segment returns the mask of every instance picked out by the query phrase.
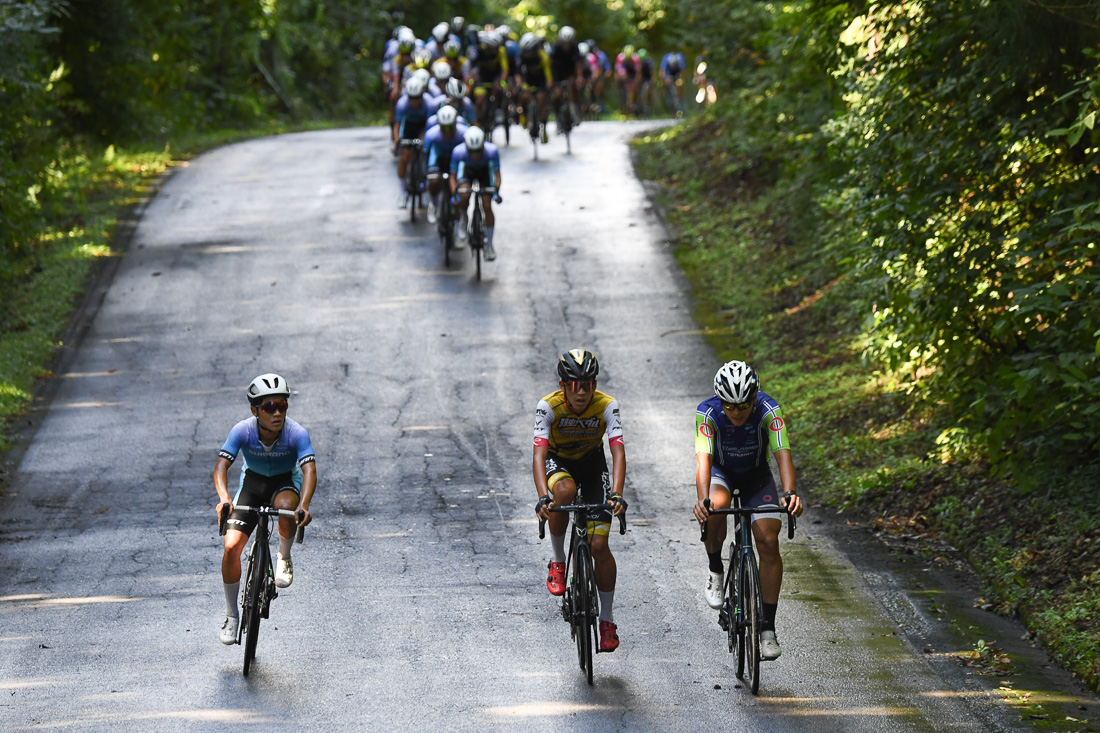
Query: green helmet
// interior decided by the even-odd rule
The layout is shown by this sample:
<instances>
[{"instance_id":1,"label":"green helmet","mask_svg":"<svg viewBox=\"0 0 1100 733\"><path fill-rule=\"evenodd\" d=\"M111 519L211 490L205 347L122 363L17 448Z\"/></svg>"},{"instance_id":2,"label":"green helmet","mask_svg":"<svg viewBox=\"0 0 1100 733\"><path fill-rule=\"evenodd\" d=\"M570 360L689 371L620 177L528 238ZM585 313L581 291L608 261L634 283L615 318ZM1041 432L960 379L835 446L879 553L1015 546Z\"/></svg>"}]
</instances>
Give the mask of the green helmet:
<instances>
[{"instance_id":1,"label":"green helmet","mask_svg":"<svg viewBox=\"0 0 1100 733\"><path fill-rule=\"evenodd\" d=\"M647 50L644 48L638 48L637 53L638 57L642 60L646 59L648 54Z\"/></svg>"}]
</instances>

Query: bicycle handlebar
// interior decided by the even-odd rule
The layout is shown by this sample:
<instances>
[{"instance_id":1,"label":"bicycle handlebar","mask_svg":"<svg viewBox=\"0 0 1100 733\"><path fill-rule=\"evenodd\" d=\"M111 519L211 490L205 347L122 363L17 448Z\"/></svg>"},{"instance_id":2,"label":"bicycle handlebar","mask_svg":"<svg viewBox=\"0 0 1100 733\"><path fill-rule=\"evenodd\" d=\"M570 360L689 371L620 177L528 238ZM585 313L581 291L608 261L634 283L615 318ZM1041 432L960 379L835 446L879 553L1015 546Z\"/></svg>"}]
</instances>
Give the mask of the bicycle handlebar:
<instances>
[{"instance_id":1,"label":"bicycle handlebar","mask_svg":"<svg viewBox=\"0 0 1100 733\"><path fill-rule=\"evenodd\" d=\"M296 542L300 544L304 538L304 527L299 524L304 517L304 511L298 510L277 509L272 507L254 507L243 505L234 505L233 509L254 513L260 516L273 516L294 518L299 525L296 532ZM223 537L226 533L229 514L226 510L228 508L226 504L222 504L219 510L219 535Z\"/></svg>"},{"instance_id":2,"label":"bicycle handlebar","mask_svg":"<svg viewBox=\"0 0 1100 733\"><path fill-rule=\"evenodd\" d=\"M776 506L776 508L760 507L748 507L717 509L712 509L710 499L706 498L703 503L708 515L729 515L746 516L754 514L788 514L788 540L793 538L798 519L786 509ZM707 535L708 522L703 521L701 525L701 541L706 541Z\"/></svg>"},{"instance_id":3,"label":"bicycle handlebar","mask_svg":"<svg viewBox=\"0 0 1100 733\"><path fill-rule=\"evenodd\" d=\"M548 511L555 513L568 513L593 512L608 508L610 505L606 503L599 503L597 504L573 504L562 507L554 507ZM619 524L619 534L624 536L626 529L626 518L625 513L618 516ZM545 526L546 520L539 518L539 539L545 539Z\"/></svg>"}]
</instances>

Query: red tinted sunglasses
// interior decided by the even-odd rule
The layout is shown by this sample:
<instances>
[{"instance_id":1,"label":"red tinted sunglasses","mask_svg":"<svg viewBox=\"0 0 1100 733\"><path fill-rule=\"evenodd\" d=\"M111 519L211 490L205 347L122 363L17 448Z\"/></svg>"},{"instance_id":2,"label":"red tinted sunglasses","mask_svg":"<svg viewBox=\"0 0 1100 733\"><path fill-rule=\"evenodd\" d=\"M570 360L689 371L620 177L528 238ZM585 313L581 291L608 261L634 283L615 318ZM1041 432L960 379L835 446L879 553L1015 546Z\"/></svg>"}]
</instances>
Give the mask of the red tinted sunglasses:
<instances>
[{"instance_id":1,"label":"red tinted sunglasses","mask_svg":"<svg viewBox=\"0 0 1100 733\"><path fill-rule=\"evenodd\" d=\"M288 406L288 401L278 401L276 402L265 402L260 405L259 409L268 414L275 414L280 412L284 413L287 412Z\"/></svg>"}]
</instances>

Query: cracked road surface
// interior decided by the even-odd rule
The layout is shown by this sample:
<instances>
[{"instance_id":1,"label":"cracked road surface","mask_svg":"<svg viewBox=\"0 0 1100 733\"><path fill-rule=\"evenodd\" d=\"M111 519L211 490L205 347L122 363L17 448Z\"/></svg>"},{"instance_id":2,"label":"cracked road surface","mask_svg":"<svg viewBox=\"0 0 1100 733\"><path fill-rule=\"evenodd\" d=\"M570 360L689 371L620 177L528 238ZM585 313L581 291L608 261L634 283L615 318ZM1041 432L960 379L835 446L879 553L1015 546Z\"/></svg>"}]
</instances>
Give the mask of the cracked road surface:
<instances>
[{"instance_id":1,"label":"cracked road surface","mask_svg":"<svg viewBox=\"0 0 1100 733\"><path fill-rule=\"evenodd\" d=\"M294 134L233 145L204 154L171 176L148 207L83 341L68 363L0 503L0 729L26 730L440 729L858 731L981 731L1017 725L987 703L988 693L952 684L898 633L895 619L809 511L794 542L785 544L787 575L778 621L783 657L763 666L760 696L738 687L724 636L701 595L707 564L689 508L694 500L692 438L695 405L706 396L718 361L692 321L686 289L641 186L632 175L625 138L643 128L627 123L583 124L567 157L559 140L542 149L537 164L520 142L503 151L504 203L498 206L498 257L479 284L465 252L447 269L432 228L395 208L397 186L383 128ZM626 436L629 532L611 537L620 568L615 610L623 646L596 657L595 686L584 684L566 626L543 584L550 543L538 541L530 463L534 403L554 388L556 355L576 345L595 350L603 366L601 388L620 399ZM286 375L295 391L289 414L312 432L319 482L305 544L295 547L295 578L261 627L257 661L248 679L240 673L241 650L216 641L223 608L211 472L228 428L248 414L242 391L252 377L268 370ZM791 415L796 459L798 415Z\"/></svg>"}]
</instances>

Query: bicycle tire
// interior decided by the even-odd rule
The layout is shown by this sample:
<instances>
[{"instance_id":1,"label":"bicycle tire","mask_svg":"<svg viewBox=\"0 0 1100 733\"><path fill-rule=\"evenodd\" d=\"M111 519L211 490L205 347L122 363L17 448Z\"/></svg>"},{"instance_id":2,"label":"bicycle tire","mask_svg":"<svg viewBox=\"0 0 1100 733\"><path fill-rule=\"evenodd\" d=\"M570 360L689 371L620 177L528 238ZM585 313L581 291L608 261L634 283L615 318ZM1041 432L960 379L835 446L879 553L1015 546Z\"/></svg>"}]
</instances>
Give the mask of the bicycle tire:
<instances>
[{"instance_id":1,"label":"bicycle tire","mask_svg":"<svg viewBox=\"0 0 1100 733\"><path fill-rule=\"evenodd\" d=\"M726 615L726 628L728 640L728 651L735 654L738 649L738 625L739 618L736 589L736 572L727 572L723 602L723 610Z\"/></svg>"},{"instance_id":2,"label":"bicycle tire","mask_svg":"<svg viewBox=\"0 0 1100 733\"><path fill-rule=\"evenodd\" d=\"M415 201L416 197L415 192L415 157L409 161L405 176L405 192L408 199L410 214L410 221L415 224Z\"/></svg>"},{"instance_id":3,"label":"bicycle tire","mask_svg":"<svg viewBox=\"0 0 1100 733\"><path fill-rule=\"evenodd\" d=\"M440 201L439 210L437 213L437 228L444 250L444 256L445 266L449 267L451 263L450 254L453 245L454 229L453 222L450 221L451 217L451 213L450 192L445 189L440 195Z\"/></svg>"},{"instance_id":4,"label":"bicycle tire","mask_svg":"<svg viewBox=\"0 0 1100 733\"><path fill-rule=\"evenodd\" d=\"M248 676L255 656L261 615L261 593L265 582L262 544L254 540L249 556L245 595L244 612L245 618L243 668L243 675Z\"/></svg>"},{"instance_id":5,"label":"bicycle tire","mask_svg":"<svg viewBox=\"0 0 1100 733\"><path fill-rule=\"evenodd\" d=\"M474 250L474 254L476 262L476 279L480 282L482 274L482 252L484 244L484 230L482 218L482 213L480 197L480 190L477 193L478 200L474 202L474 207L473 220L470 235L471 244Z\"/></svg>"},{"instance_id":6,"label":"bicycle tire","mask_svg":"<svg viewBox=\"0 0 1100 733\"><path fill-rule=\"evenodd\" d=\"M577 648L580 667L589 685L593 684L593 627L595 623L592 613L593 599L591 595L593 564L589 548L585 543L578 546L573 575L575 587L574 594L577 624L578 622Z\"/></svg>"},{"instance_id":7,"label":"bicycle tire","mask_svg":"<svg viewBox=\"0 0 1100 733\"><path fill-rule=\"evenodd\" d=\"M754 555L746 553L745 561L742 565L743 580L742 587L743 597L742 604L745 615L742 626L743 631L742 646L745 651L744 676L741 677L747 684L754 695L759 691L760 642L759 637L762 612L758 571Z\"/></svg>"},{"instance_id":8,"label":"bicycle tire","mask_svg":"<svg viewBox=\"0 0 1100 733\"><path fill-rule=\"evenodd\" d=\"M538 114L539 110L537 100L532 92L532 98L528 105L528 130L533 146L533 160L538 160L538 147L540 132L540 124Z\"/></svg>"}]
</instances>

